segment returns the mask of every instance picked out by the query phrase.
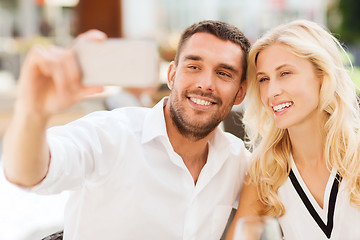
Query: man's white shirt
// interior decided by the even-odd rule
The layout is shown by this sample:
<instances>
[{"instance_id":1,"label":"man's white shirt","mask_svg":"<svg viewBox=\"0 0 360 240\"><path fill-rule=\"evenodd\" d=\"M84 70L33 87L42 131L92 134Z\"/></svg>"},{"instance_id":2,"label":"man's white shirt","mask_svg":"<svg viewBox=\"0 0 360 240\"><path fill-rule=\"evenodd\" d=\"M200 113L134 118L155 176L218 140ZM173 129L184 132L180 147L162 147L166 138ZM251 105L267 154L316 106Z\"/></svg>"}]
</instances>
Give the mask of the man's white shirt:
<instances>
[{"instance_id":1,"label":"man's white shirt","mask_svg":"<svg viewBox=\"0 0 360 240\"><path fill-rule=\"evenodd\" d=\"M172 239L201 240L220 239L230 213L238 198L248 165L249 154L242 141L229 133L225 133L218 128L209 142L209 150L207 162L203 168L195 185L192 177L180 156L174 152L167 135L163 109L165 98L153 108L123 108L110 111L96 112L66 125L49 129L47 135L51 156L51 161L47 177L39 184L29 190L44 194L57 193L66 190L72 190L65 212L65 224L64 239L84 240L115 239Z\"/></svg>"}]
</instances>

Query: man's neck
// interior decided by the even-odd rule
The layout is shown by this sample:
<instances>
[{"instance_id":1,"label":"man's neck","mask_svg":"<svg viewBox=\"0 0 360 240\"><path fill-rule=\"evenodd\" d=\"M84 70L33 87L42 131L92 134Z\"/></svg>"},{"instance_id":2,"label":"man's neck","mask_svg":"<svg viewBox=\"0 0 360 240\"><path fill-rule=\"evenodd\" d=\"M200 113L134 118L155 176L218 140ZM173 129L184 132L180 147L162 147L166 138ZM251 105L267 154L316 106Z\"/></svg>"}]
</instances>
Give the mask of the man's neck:
<instances>
[{"instance_id":1,"label":"man's neck","mask_svg":"<svg viewBox=\"0 0 360 240\"><path fill-rule=\"evenodd\" d=\"M167 134L171 144L175 152L183 159L184 163L193 177L195 184L203 167L206 163L209 149L208 148L208 142L211 137L213 133L212 131L208 136L201 139L194 139L185 135L181 133L172 121L169 112L164 109L164 111L166 126Z\"/></svg>"},{"instance_id":2,"label":"man's neck","mask_svg":"<svg viewBox=\"0 0 360 240\"><path fill-rule=\"evenodd\" d=\"M202 142L193 142L184 140L182 141L178 141L179 139L170 138L170 135L169 138L174 150L182 159L185 165L189 171L193 178L195 185L197 181L201 171L207 161L208 154L209 148L207 142L202 141L205 139L199 140Z\"/></svg>"}]
</instances>

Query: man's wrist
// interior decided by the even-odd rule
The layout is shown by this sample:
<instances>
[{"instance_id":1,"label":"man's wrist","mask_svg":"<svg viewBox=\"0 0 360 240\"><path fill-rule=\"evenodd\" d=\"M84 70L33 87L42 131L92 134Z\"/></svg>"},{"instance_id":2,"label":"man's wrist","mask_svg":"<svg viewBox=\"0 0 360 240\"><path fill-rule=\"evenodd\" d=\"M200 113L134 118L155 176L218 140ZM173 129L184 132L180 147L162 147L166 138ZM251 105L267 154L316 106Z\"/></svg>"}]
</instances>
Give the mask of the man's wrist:
<instances>
[{"instance_id":1,"label":"man's wrist","mask_svg":"<svg viewBox=\"0 0 360 240\"><path fill-rule=\"evenodd\" d=\"M50 114L45 112L38 109L35 109L28 106L24 105L19 102L15 102L14 113L14 118L19 120L23 120L27 122L31 122L38 123L38 125L46 125L48 121L50 118Z\"/></svg>"}]
</instances>

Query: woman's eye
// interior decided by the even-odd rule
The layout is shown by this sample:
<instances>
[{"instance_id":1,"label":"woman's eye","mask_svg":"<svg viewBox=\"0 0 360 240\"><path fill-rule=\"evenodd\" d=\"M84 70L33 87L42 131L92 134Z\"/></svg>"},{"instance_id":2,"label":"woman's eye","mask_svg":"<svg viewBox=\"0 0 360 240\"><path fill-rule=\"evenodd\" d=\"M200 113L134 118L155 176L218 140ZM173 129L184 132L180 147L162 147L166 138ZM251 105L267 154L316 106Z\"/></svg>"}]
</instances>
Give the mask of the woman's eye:
<instances>
[{"instance_id":1,"label":"woman's eye","mask_svg":"<svg viewBox=\"0 0 360 240\"><path fill-rule=\"evenodd\" d=\"M281 76L289 75L291 73L287 71L283 72L281 72L280 75Z\"/></svg>"},{"instance_id":2,"label":"woman's eye","mask_svg":"<svg viewBox=\"0 0 360 240\"><path fill-rule=\"evenodd\" d=\"M267 77L263 77L259 79L259 81L260 83L265 81L269 79Z\"/></svg>"}]
</instances>

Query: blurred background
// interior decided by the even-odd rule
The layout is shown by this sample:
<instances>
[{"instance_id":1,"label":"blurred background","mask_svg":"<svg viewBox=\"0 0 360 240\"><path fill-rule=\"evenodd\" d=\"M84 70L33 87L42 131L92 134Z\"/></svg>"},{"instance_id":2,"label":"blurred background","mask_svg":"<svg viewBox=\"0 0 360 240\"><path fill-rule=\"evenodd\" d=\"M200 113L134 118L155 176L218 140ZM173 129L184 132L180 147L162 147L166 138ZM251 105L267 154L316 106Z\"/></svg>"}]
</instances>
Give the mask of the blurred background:
<instances>
[{"instance_id":1,"label":"blurred background","mask_svg":"<svg viewBox=\"0 0 360 240\"><path fill-rule=\"evenodd\" d=\"M193 23L206 19L223 20L239 27L252 42L256 40L267 29L294 19L302 18L314 21L329 28L344 45L352 61L354 67L347 65L354 82L360 87L360 1L356 0L199 0L101 0L0 0L0 150L1 148L1 139L11 117L16 91L16 85L21 65L29 49L36 44L46 46L52 44L68 46L77 34L95 28L104 31L111 38L149 39L157 41L160 56L159 82L150 88L126 89L119 87L106 88L105 93L89 98L66 111L53 117L49 126L67 123L94 110L108 110L126 105L151 106L169 93L166 84L166 73L168 64L175 56L177 43L182 30ZM40 239L49 234L62 229L63 212L68 193L52 196L38 196L23 192L7 183L1 170L0 177L0 240ZM240 125L233 116L224 122L224 126L242 138L242 133L229 127L228 121L235 121L235 126Z\"/></svg>"}]
</instances>

